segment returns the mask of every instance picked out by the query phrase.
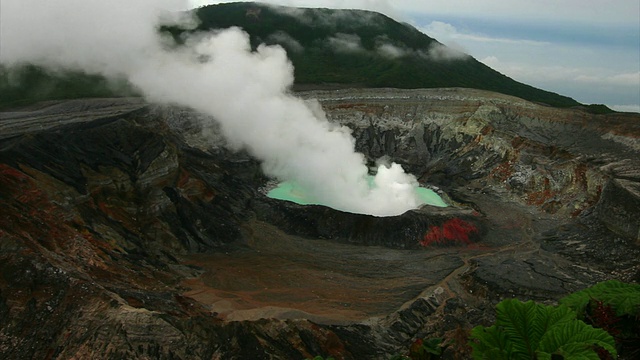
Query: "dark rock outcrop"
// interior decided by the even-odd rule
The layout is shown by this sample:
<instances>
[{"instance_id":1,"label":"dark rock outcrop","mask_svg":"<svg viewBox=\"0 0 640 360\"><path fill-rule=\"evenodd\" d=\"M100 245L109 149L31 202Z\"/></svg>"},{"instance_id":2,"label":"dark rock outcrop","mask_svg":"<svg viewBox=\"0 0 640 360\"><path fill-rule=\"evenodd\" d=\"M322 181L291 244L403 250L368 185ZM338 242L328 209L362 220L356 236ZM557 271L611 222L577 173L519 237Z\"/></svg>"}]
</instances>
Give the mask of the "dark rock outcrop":
<instances>
[{"instance_id":1,"label":"dark rock outcrop","mask_svg":"<svg viewBox=\"0 0 640 360\"><path fill-rule=\"evenodd\" d=\"M614 232L624 237L633 239L640 245L640 217L638 217L638 209L640 209L640 172L634 168L632 175L634 177L629 177L619 174L607 183L602 192L600 200L596 207L598 218Z\"/></svg>"},{"instance_id":2,"label":"dark rock outcrop","mask_svg":"<svg viewBox=\"0 0 640 360\"><path fill-rule=\"evenodd\" d=\"M324 206L302 206L297 204L270 199L261 199L260 203L255 205L256 214L259 219L275 225L291 234L313 238L325 239L361 245L376 245L399 249L416 249L420 247L420 242L431 227L440 226L448 220L458 218L472 225L475 230L471 235L470 242L478 241L483 235L483 219L478 216L474 216L472 208L454 207L440 208L427 205L420 209L412 210L398 216L382 217L341 212Z\"/></svg>"},{"instance_id":3,"label":"dark rock outcrop","mask_svg":"<svg viewBox=\"0 0 640 360\"><path fill-rule=\"evenodd\" d=\"M574 217L599 202L604 186L615 180L610 189L623 187L628 195L617 198L616 203L629 201L628 208L633 209L639 197L634 187L639 178L640 164L636 157L640 147L638 116L630 114L593 115L579 110L552 108L533 104L513 97L466 89L408 90L372 90L315 92L308 96L319 99L332 120L346 124L354 129L358 149L373 158L385 155L405 165L413 174L423 174L425 180L448 188L478 180L486 187L497 187L507 190L510 195L547 212ZM611 223L611 230L620 229L621 235L629 236L631 230L624 230L628 217L615 218L608 210L602 209L602 220ZM608 206L606 200L600 207Z\"/></svg>"}]
</instances>

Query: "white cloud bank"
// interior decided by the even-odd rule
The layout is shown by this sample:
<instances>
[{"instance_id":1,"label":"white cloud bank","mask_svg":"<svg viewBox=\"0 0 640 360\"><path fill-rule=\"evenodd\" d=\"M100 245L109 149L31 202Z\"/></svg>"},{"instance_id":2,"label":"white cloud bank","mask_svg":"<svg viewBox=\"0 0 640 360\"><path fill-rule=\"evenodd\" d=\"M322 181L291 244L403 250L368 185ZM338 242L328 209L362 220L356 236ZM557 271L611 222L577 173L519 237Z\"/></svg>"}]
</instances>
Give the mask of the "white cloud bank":
<instances>
[{"instance_id":1,"label":"white cloud bank","mask_svg":"<svg viewBox=\"0 0 640 360\"><path fill-rule=\"evenodd\" d=\"M547 90L570 96L583 103L603 103L617 110L621 109L628 110L640 107L640 72L628 70L638 67L638 48L632 50L620 47L615 47L605 44L600 46L589 43L563 43L559 41L542 41L525 38L494 36L462 30L449 23L440 21L432 21L423 26L417 26L421 31L451 46L464 46L465 51L475 56L486 65L516 80Z\"/></svg>"},{"instance_id":2,"label":"white cloud bank","mask_svg":"<svg viewBox=\"0 0 640 360\"><path fill-rule=\"evenodd\" d=\"M605 76L597 76L593 75L581 74L575 77L574 80L580 82L597 84L600 83L604 83L613 85L618 86L636 86L640 85L640 71L633 73L627 73L617 74Z\"/></svg>"},{"instance_id":3,"label":"white cloud bank","mask_svg":"<svg viewBox=\"0 0 640 360\"><path fill-rule=\"evenodd\" d=\"M304 52L304 47L297 40L287 33L283 31L276 31L268 36L267 39L270 43L276 43L281 45L288 50L298 53Z\"/></svg>"},{"instance_id":4,"label":"white cloud bank","mask_svg":"<svg viewBox=\"0 0 640 360\"><path fill-rule=\"evenodd\" d=\"M397 1L383 0L264 0L259 2L267 4L303 8L318 8L341 9L357 9L368 10L378 12L397 19L399 17ZM218 1L210 0L193 0L189 2L192 8L211 4L238 2L234 0Z\"/></svg>"},{"instance_id":5,"label":"white cloud bank","mask_svg":"<svg viewBox=\"0 0 640 360\"><path fill-rule=\"evenodd\" d=\"M466 59L470 56L456 48L433 42L427 50L418 50L410 49L404 46L399 46L388 42L388 39L380 39L376 47L376 51L378 54L387 58L394 59L406 56L414 56L435 61L446 61Z\"/></svg>"},{"instance_id":6,"label":"white cloud bank","mask_svg":"<svg viewBox=\"0 0 640 360\"><path fill-rule=\"evenodd\" d=\"M338 33L334 36L327 38L327 42L329 46L333 51L341 53L353 53L362 52L366 51L362 46L361 40L359 36L355 34L350 34Z\"/></svg>"},{"instance_id":7,"label":"white cloud bank","mask_svg":"<svg viewBox=\"0 0 640 360\"><path fill-rule=\"evenodd\" d=\"M415 177L404 173L399 165L379 168L375 180L376 188L370 191L366 178L368 171L363 155L354 151L354 141L348 128L329 123L323 113L287 92L293 81L293 67L280 46L259 46L256 52L251 51L248 35L236 28L189 39L187 48L170 48L168 39L159 37L156 31L160 19L185 22L190 20L172 18L171 10L186 8L186 2L175 0L117 0L107 1L71 0L45 1L32 0L2 0L0 42L0 64L11 65L26 62L56 68L75 69L112 76L124 76L151 101L186 106L210 115L218 121L225 136L233 148L245 149L262 162L265 173L283 180L295 181L321 202L342 210L383 216L400 214L419 205L414 189L418 185Z\"/></svg>"},{"instance_id":8,"label":"white cloud bank","mask_svg":"<svg viewBox=\"0 0 640 360\"><path fill-rule=\"evenodd\" d=\"M479 60L488 66L512 77L528 83L536 83L547 84L546 88L553 86L563 86L567 93L595 93L594 99L603 91L615 94L619 93L618 99L628 99L629 103L625 104L616 103L615 97L605 103L614 110L640 112L640 85L640 71L628 73L618 73L611 69L605 68L576 67L557 65L536 64L504 61L495 56L489 56ZM585 101L579 98L582 102L591 103L602 103L602 101Z\"/></svg>"},{"instance_id":9,"label":"white cloud bank","mask_svg":"<svg viewBox=\"0 0 640 360\"><path fill-rule=\"evenodd\" d=\"M434 38L448 42L454 42L464 40L477 42L498 43L514 45L521 45L536 46L549 45L549 42L538 41L525 39L518 39L502 37L494 37L476 33L461 32L454 26L448 23L439 21L433 21L425 26L416 26L420 31Z\"/></svg>"}]
</instances>

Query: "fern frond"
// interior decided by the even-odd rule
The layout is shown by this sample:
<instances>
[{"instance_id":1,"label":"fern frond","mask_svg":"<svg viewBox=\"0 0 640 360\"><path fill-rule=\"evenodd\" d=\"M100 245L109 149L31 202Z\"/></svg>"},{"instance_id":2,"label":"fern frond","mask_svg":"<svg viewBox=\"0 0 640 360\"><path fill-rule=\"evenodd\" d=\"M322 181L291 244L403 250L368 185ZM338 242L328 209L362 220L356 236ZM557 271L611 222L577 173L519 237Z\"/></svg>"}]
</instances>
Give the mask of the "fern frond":
<instances>
[{"instance_id":1,"label":"fern frond","mask_svg":"<svg viewBox=\"0 0 640 360\"><path fill-rule=\"evenodd\" d=\"M605 331L591 326L576 318L576 313L572 310L565 306L556 307L537 304L532 301L524 302L513 299L508 299L503 301L496 306L497 312L496 325L486 328L479 326L473 329L470 335L473 359L548 360L560 356L566 360L598 360L597 347L603 348L615 357L617 354L613 337Z\"/></svg>"},{"instance_id":2,"label":"fern frond","mask_svg":"<svg viewBox=\"0 0 640 360\"><path fill-rule=\"evenodd\" d=\"M612 307L618 316L628 315L635 316L640 316L640 284L631 284L625 283L615 280L609 280L597 284L592 287L576 292L560 300L560 303L574 309L579 315L583 315L587 306L592 299L600 301Z\"/></svg>"},{"instance_id":3,"label":"fern frond","mask_svg":"<svg viewBox=\"0 0 640 360\"><path fill-rule=\"evenodd\" d=\"M539 350L545 353L563 355L564 359L572 359L574 355L576 359L585 358L590 358L592 353L597 356L593 359L598 359L597 355L594 351L595 346L601 347L608 351L614 358L618 355L615 346L615 341L611 335L602 329L594 328L580 320L575 319L570 321L561 323L551 327L543 336L539 344Z\"/></svg>"},{"instance_id":4,"label":"fern frond","mask_svg":"<svg viewBox=\"0 0 640 360\"><path fill-rule=\"evenodd\" d=\"M521 357L530 359L538 345L540 337L537 333L535 324L539 310L539 305L532 301L523 303L515 299L508 299L503 301L496 306L497 314L496 325L502 328L512 343L512 354L515 359Z\"/></svg>"},{"instance_id":5,"label":"fern frond","mask_svg":"<svg viewBox=\"0 0 640 360\"><path fill-rule=\"evenodd\" d=\"M471 341L469 343L473 350L472 355L473 359L502 360L508 360L509 358L508 354L512 353L512 346L505 332L494 325L490 327L486 328L482 326L478 326L472 329L470 336Z\"/></svg>"}]
</instances>

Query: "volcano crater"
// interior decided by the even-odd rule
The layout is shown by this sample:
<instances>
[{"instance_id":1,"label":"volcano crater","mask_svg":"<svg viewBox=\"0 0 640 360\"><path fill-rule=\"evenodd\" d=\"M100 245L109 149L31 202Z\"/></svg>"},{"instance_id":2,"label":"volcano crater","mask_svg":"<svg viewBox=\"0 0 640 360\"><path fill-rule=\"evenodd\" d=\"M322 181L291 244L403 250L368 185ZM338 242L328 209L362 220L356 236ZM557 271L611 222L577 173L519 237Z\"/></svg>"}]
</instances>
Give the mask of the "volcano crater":
<instances>
[{"instance_id":1,"label":"volcano crater","mask_svg":"<svg viewBox=\"0 0 640 360\"><path fill-rule=\"evenodd\" d=\"M339 354L345 359L378 358L404 350L417 336L451 336L459 328L490 321L493 304L506 297L551 301L607 278L638 282L640 227L639 114L593 115L579 109L554 108L495 93L465 89L398 90L392 89L297 92L298 96L321 105L330 121L350 127L357 149L373 162L383 156L401 165L422 183L434 184L444 192L449 208L425 206L397 216L383 217L349 213L317 205L302 205L268 198L261 190L268 181L257 162L245 153L229 151L214 121L186 109L148 104L138 99L105 99L52 102L0 113L0 181L1 209L0 352L15 358L45 357L53 351L48 344L59 344L58 357L97 357L96 349L110 349L112 358L148 355L211 358L215 352L243 358L303 358L322 353ZM5 347L9 338L30 346ZM33 318L42 319L35 328Z\"/></svg>"}]
</instances>

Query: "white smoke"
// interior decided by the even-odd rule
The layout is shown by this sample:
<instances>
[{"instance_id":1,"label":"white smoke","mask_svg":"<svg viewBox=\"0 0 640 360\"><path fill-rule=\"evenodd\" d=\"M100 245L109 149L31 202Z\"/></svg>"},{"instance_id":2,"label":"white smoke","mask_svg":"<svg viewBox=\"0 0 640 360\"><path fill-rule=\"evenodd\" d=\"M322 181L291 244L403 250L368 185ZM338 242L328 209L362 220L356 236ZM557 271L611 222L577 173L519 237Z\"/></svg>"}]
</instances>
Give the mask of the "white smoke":
<instances>
[{"instance_id":1,"label":"white smoke","mask_svg":"<svg viewBox=\"0 0 640 360\"><path fill-rule=\"evenodd\" d=\"M354 152L354 141L348 128L329 123L322 112L290 94L289 89L293 83L293 69L283 49L278 46L259 46L256 52L251 51L248 35L238 27L188 39L187 46L176 49L156 33L160 23L193 21L176 15L176 10L186 9L188 2L176 0L64 0L50 1L28 0L2 0L0 39L0 63L10 66L26 62L49 67L79 70L111 76L123 76L143 92L148 101L183 105L213 116L219 123L226 138L234 149L245 149L262 162L265 173L281 180L296 181L315 198L330 206L347 211L384 216L400 214L419 205L415 192L417 181L397 164L379 167L374 189L370 189L367 180L368 171L363 154Z\"/></svg>"}]
</instances>

